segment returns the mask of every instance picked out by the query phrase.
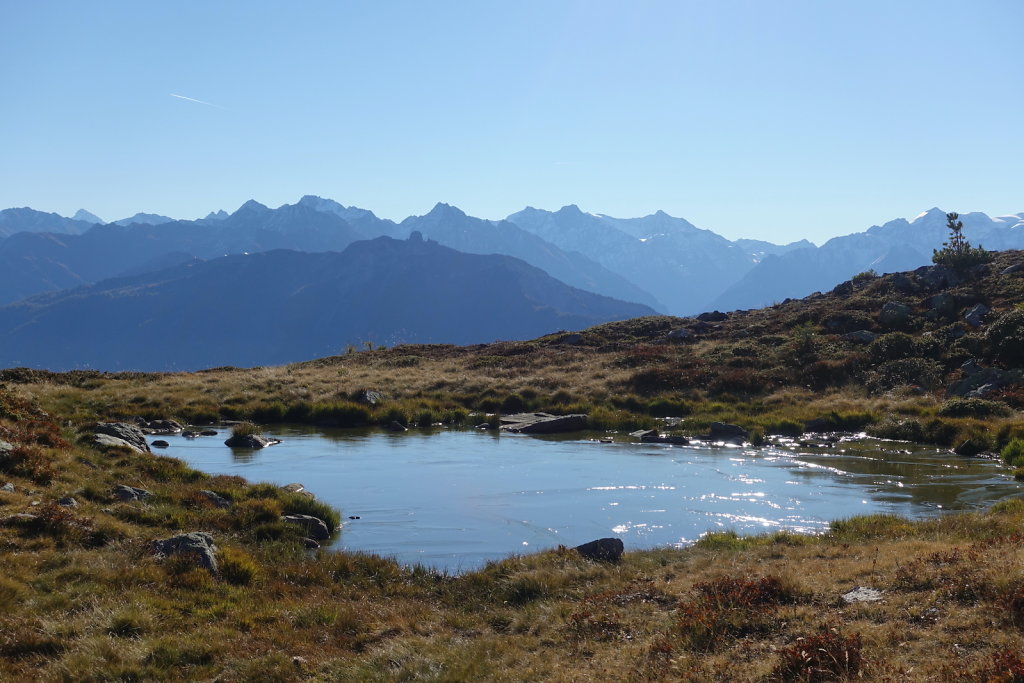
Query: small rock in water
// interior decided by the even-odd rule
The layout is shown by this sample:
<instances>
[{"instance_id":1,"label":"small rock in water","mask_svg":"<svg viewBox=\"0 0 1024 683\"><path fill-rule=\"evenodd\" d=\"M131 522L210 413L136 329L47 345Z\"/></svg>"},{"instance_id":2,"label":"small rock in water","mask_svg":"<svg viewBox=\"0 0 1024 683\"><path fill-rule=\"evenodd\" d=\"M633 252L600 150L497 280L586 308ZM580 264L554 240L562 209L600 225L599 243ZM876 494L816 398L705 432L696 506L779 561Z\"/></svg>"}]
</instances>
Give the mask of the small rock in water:
<instances>
[{"instance_id":1,"label":"small rock in water","mask_svg":"<svg viewBox=\"0 0 1024 683\"><path fill-rule=\"evenodd\" d=\"M161 448L161 449L169 447L170 444L164 440L154 440L150 445L155 448Z\"/></svg>"}]
</instances>

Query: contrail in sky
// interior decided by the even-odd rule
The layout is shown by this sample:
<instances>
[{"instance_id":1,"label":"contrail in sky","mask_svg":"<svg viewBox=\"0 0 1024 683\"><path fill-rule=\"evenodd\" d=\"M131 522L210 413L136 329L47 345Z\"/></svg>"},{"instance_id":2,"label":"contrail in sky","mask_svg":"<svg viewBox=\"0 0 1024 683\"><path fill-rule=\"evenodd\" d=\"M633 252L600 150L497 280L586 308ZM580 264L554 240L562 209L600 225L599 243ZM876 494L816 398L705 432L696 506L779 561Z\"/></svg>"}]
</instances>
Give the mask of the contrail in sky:
<instances>
[{"instance_id":1,"label":"contrail in sky","mask_svg":"<svg viewBox=\"0 0 1024 683\"><path fill-rule=\"evenodd\" d=\"M217 108L224 108L222 106L189 97L171 93L170 96L176 98L193 102Z\"/></svg>"}]
</instances>

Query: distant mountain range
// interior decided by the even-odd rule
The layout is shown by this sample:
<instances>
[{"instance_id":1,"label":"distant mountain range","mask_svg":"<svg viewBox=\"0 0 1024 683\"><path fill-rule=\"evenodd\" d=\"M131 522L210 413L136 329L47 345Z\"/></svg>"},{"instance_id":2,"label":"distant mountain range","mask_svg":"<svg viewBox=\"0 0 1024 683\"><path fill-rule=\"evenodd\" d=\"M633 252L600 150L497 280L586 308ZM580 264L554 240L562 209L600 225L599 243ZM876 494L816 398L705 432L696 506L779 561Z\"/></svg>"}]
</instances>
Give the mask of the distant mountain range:
<instances>
[{"instance_id":1,"label":"distant mountain range","mask_svg":"<svg viewBox=\"0 0 1024 683\"><path fill-rule=\"evenodd\" d=\"M158 291L148 279L178 272L219 272L235 262L220 257L285 249L316 254L335 252L380 256L377 251L363 252L355 245L382 237L406 240L414 233L466 255L501 255L518 259L534 267L519 279L520 283L540 275L583 291L675 315L754 308L828 289L862 271L898 272L925 264L947 237L944 212L933 208L910 221L899 219L816 246L805 240L785 245L750 239L730 240L663 212L630 219L587 213L572 205L552 212L529 207L498 221L472 217L455 207L440 202L429 213L397 222L380 218L371 211L312 196L272 209L251 199L232 213L217 210L198 220L178 220L146 212L106 224L83 208L70 218L26 208L0 210L0 306L40 294L64 292L3 309L6 316L43 307L83 304L100 291L122 304L131 301L109 281L146 283L146 291ZM967 239L990 249L1024 248L1024 213L993 218L979 212L962 215ZM453 316L445 335L428 334L433 341L491 341L480 329L461 326ZM400 324L386 325L379 320L361 336L381 342L402 337ZM392 258L393 276L382 274L375 287L389 290L391 278L400 283L407 266ZM536 310L583 315L541 298L533 298ZM509 338L543 334L545 330L519 327L499 330ZM235 290L220 285L208 291L216 297L216 310L233 304L218 293ZM248 360L218 356L217 363L245 364ZM260 258L247 261L277 268L276 260ZM555 287L537 285L536 291L554 295ZM173 305L191 309L196 304L180 301ZM67 357L61 363L92 362ZM421 339L425 333L417 328L411 338ZM469 269L471 261L450 262ZM199 363L197 355L181 362Z\"/></svg>"},{"instance_id":2,"label":"distant mountain range","mask_svg":"<svg viewBox=\"0 0 1024 683\"><path fill-rule=\"evenodd\" d=\"M281 249L191 262L134 276L109 279L90 286L37 296L0 308L0 367L22 366L54 369L94 368L106 370L191 370L222 365L248 366L278 364L343 353L349 344L448 343L460 344L532 338L563 329L581 329L598 323L655 314L648 306L619 301L567 286L521 260L506 256L464 254L413 234L407 241L385 237L355 242L341 252L307 253Z\"/></svg>"},{"instance_id":3,"label":"distant mountain range","mask_svg":"<svg viewBox=\"0 0 1024 683\"><path fill-rule=\"evenodd\" d=\"M869 229L865 232L833 238L820 247L802 248L766 257L710 303L708 307L727 311L761 307L790 298L800 298L816 291L825 291L861 272L873 270L880 274L910 270L930 263L933 250L942 247L949 234L944 211L934 208L909 221L900 218ZM973 245L993 250L1024 249L1024 213L992 218L981 212L961 214L960 219L964 225L963 233Z\"/></svg>"}]
</instances>

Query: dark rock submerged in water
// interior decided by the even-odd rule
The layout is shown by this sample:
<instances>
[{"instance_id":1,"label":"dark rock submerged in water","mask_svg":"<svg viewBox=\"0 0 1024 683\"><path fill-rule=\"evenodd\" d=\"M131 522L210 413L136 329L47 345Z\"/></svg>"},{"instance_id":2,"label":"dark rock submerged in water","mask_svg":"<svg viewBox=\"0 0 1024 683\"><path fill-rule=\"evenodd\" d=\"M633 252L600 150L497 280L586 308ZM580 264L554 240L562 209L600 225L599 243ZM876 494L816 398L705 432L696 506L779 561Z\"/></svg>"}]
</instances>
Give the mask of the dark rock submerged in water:
<instances>
[{"instance_id":1,"label":"dark rock submerged in water","mask_svg":"<svg viewBox=\"0 0 1024 683\"><path fill-rule=\"evenodd\" d=\"M624 550L624 545L620 538L602 538L580 545L573 549L586 559L597 561L618 563Z\"/></svg>"},{"instance_id":2,"label":"dark rock submerged in water","mask_svg":"<svg viewBox=\"0 0 1024 683\"><path fill-rule=\"evenodd\" d=\"M239 448L260 449L280 442L277 440L272 439L255 434L246 434L242 435L233 435L224 442L228 447Z\"/></svg>"},{"instance_id":3,"label":"dark rock submerged in water","mask_svg":"<svg viewBox=\"0 0 1024 683\"><path fill-rule=\"evenodd\" d=\"M514 433L539 434L549 434L584 430L587 425L588 416L584 414L574 414L558 416L546 413L522 413L502 417L501 429Z\"/></svg>"}]
</instances>

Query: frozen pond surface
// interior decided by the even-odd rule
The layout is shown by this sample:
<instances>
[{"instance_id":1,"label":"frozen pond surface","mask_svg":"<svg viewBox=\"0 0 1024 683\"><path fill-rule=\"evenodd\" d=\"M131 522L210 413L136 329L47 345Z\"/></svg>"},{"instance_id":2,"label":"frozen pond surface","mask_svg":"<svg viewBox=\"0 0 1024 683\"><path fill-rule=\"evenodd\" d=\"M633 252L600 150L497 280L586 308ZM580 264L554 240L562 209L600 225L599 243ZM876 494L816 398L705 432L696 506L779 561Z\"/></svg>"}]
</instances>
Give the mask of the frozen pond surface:
<instances>
[{"instance_id":1,"label":"frozen pond surface","mask_svg":"<svg viewBox=\"0 0 1024 683\"><path fill-rule=\"evenodd\" d=\"M336 548L373 552L451 571L468 570L504 556L612 536L622 537L627 549L692 543L708 531L731 529L743 534L783 529L812 533L826 530L829 520L882 511L918 518L944 510L977 508L1021 493L1007 469L992 461L963 458L930 448L872 440L841 442L830 448L801 447L794 442L761 449L673 446L627 442L604 443L579 436L555 439L461 430L411 431L399 434L371 431L278 428L267 433L283 443L258 451L233 451L222 443L229 433L194 439L163 437L171 446L158 453L180 458L202 471L277 483L301 482L320 499L340 508L346 520Z\"/></svg>"}]
</instances>

